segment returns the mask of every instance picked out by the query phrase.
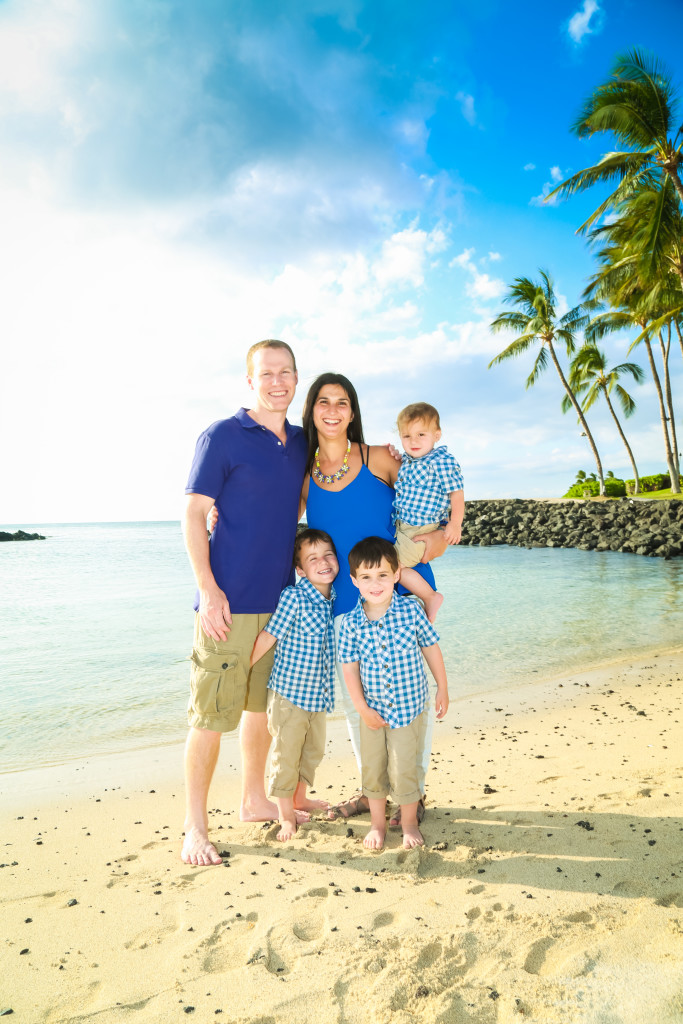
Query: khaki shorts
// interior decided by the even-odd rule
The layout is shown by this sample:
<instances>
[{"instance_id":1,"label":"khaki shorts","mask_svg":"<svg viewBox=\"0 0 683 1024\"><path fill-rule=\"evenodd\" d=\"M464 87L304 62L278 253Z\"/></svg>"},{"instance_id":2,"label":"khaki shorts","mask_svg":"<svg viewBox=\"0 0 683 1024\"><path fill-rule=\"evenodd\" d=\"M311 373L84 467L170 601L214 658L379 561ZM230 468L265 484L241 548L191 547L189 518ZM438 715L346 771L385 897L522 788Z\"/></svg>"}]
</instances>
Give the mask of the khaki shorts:
<instances>
[{"instance_id":1,"label":"khaki shorts","mask_svg":"<svg viewBox=\"0 0 683 1024\"><path fill-rule=\"evenodd\" d=\"M419 800L422 795L421 784L424 780L424 773L421 764L423 755L427 722L427 711L423 710L409 725L398 728L387 727L374 730L370 729L361 718L360 725L360 740L362 771L362 787L364 795L372 799L383 799L388 795L399 805L409 804Z\"/></svg>"},{"instance_id":2,"label":"khaki shorts","mask_svg":"<svg viewBox=\"0 0 683 1024\"><path fill-rule=\"evenodd\" d=\"M204 632L198 614L195 619L194 643L191 659L191 691L187 714L190 727L228 733L237 728L243 710L258 712L266 712L267 685L273 662L273 648L250 669L249 663L255 640L270 618L270 614L235 614L226 641L215 641Z\"/></svg>"},{"instance_id":3,"label":"khaki shorts","mask_svg":"<svg viewBox=\"0 0 683 1024\"><path fill-rule=\"evenodd\" d=\"M271 688L268 692L268 728L274 739L271 758L268 795L272 798L282 798L291 797L301 780L310 787L313 783L316 769L324 756L326 731L326 711L311 712L298 707Z\"/></svg>"},{"instance_id":4,"label":"khaki shorts","mask_svg":"<svg viewBox=\"0 0 683 1024\"><path fill-rule=\"evenodd\" d=\"M421 562L425 549L424 541L416 542L412 539L417 535L427 534L440 528L440 523L436 522L416 527L397 520L396 525L396 537L395 548L399 561L400 567L405 568L412 567Z\"/></svg>"}]
</instances>

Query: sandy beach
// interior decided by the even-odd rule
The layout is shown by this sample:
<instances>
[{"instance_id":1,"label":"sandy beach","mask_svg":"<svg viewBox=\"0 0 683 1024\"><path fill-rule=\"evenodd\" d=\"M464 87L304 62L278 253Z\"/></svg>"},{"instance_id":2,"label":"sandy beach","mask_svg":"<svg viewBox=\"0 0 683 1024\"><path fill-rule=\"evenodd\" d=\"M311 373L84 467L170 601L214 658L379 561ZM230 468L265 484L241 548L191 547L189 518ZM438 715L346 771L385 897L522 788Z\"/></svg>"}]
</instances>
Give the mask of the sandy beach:
<instances>
[{"instance_id":1,"label":"sandy beach","mask_svg":"<svg viewBox=\"0 0 683 1024\"><path fill-rule=\"evenodd\" d=\"M524 688L458 699L458 679L451 679L452 709L435 733L423 850L403 851L399 833L390 833L384 851L373 856L361 847L369 816L342 822L311 821L286 847L275 841L276 825L243 825L236 819L238 750L234 737L226 739L210 799L212 835L225 859L219 868L189 868L179 861L183 803L181 748L174 746L0 776L4 823L0 859L2 910L0 1011L18 1022L154 1022L228 1020L242 1024L390 1022L394 1024L489 1024L516 1021L655 1024L683 1021L683 835L681 745L682 647L632 663L613 662L587 672L536 682ZM348 792L357 777L343 721L332 721L328 733L328 752L316 782L317 795L334 801Z\"/></svg>"}]
</instances>

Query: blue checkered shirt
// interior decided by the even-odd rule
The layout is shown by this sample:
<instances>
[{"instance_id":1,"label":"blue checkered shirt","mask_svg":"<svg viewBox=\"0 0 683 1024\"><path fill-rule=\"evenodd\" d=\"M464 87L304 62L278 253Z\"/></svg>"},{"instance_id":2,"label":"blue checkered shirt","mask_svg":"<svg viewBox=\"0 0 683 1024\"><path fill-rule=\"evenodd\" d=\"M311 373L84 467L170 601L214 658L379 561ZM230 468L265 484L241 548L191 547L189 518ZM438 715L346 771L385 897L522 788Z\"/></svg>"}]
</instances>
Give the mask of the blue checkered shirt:
<instances>
[{"instance_id":1,"label":"blue checkered shirt","mask_svg":"<svg viewBox=\"0 0 683 1024\"><path fill-rule=\"evenodd\" d=\"M343 616L338 649L338 660L342 663L359 662L361 680L366 701L393 729L410 724L423 710L428 696L428 685L421 648L438 643L439 637L417 600L394 593L390 606L382 619L372 621L367 618L361 598L352 611Z\"/></svg>"},{"instance_id":2,"label":"blue checkered shirt","mask_svg":"<svg viewBox=\"0 0 683 1024\"><path fill-rule=\"evenodd\" d=\"M393 522L399 520L409 525L424 525L448 520L450 511L450 492L463 489L463 478L460 466L445 446L439 446L420 458L413 458L404 453L395 488Z\"/></svg>"},{"instance_id":3,"label":"blue checkered shirt","mask_svg":"<svg viewBox=\"0 0 683 1024\"><path fill-rule=\"evenodd\" d=\"M334 648L333 604L335 593L332 587L330 599L325 598L305 577L296 585L285 588L282 592L276 609L265 627L265 631L277 638L273 666L268 685L296 706L307 711L333 711L335 668Z\"/></svg>"}]
</instances>

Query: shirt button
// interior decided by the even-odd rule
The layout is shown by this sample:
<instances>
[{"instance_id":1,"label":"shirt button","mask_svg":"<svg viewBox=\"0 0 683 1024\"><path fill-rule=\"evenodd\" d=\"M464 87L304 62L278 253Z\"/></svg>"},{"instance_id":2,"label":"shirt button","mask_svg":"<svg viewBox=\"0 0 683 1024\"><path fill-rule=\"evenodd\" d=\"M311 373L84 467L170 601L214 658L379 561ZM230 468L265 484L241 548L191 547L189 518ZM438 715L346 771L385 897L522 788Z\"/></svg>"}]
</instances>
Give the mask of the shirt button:
<instances>
[{"instance_id":1,"label":"shirt button","mask_svg":"<svg viewBox=\"0 0 683 1024\"><path fill-rule=\"evenodd\" d=\"M386 650L386 644L382 644L381 647L382 645L382 650Z\"/></svg>"},{"instance_id":2,"label":"shirt button","mask_svg":"<svg viewBox=\"0 0 683 1024\"><path fill-rule=\"evenodd\" d=\"M279 447L280 446L282 445L282 442L279 441L277 442Z\"/></svg>"}]
</instances>

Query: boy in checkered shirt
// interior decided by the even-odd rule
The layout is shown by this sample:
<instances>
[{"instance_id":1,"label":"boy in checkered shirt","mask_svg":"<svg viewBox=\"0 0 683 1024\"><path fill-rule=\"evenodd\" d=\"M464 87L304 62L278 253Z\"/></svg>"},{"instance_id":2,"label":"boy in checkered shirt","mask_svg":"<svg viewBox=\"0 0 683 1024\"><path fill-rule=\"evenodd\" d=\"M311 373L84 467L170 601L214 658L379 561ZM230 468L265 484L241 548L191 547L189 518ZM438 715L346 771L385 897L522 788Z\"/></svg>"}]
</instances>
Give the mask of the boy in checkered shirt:
<instances>
[{"instance_id":1,"label":"boy in checkered shirt","mask_svg":"<svg viewBox=\"0 0 683 1024\"><path fill-rule=\"evenodd\" d=\"M297 832L297 820L306 820L311 810L328 809L328 802L307 798L307 787L313 784L315 771L324 754L327 711L333 710L335 669L333 613L334 589L332 585L339 568L334 544L328 534L308 528L297 535L294 550L294 563L300 582L282 591L277 608L256 640L251 658L252 665L276 644L274 662L268 685L267 717L269 731L274 738L269 781L269 795L278 805L280 828L277 838L282 841L290 840Z\"/></svg>"},{"instance_id":2,"label":"boy in checkered shirt","mask_svg":"<svg viewBox=\"0 0 683 1024\"><path fill-rule=\"evenodd\" d=\"M412 567L421 562L425 548L424 542L413 539L436 530L445 522L444 537L449 544L460 543L464 508L463 478L459 464L444 446L436 447L441 437L439 414L434 407L426 403L415 403L403 409L398 415L397 426L405 452L396 484L393 519L396 527L396 548L401 570L400 583L421 599L430 622L434 622L443 598Z\"/></svg>"},{"instance_id":3,"label":"boy in checkered shirt","mask_svg":"<svg viewBox=\"0 0 683 1024\"><path fill-rule=\"evenodd\" d=\"M409 849L424 843L418 824L418 804L423 795L424 774L422 765L427 719L428 686L422 654L437 682L436 718L444 718L449 702L446 673L437 634L417 601L394 593L400 573L395 547L386 538L370 537L356 544L349 554L350 576L360 592L359 604L342 618L338 652L346 685L354 705L360 716L362 790L370 805L371 827L364 840L366 849L382 849L386 833L386 800L388 793L400 806L404 848Z\"/></svg>"}]
</instances>

